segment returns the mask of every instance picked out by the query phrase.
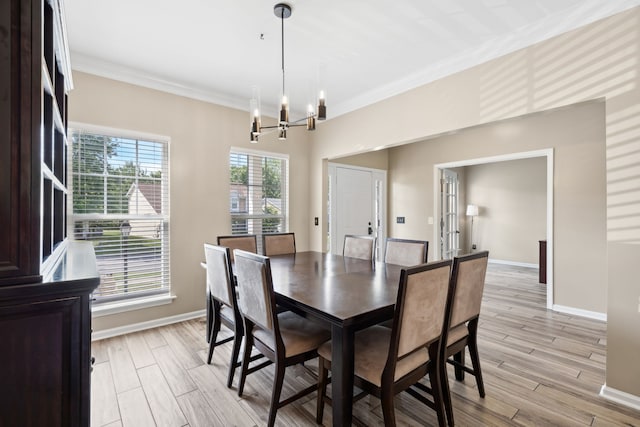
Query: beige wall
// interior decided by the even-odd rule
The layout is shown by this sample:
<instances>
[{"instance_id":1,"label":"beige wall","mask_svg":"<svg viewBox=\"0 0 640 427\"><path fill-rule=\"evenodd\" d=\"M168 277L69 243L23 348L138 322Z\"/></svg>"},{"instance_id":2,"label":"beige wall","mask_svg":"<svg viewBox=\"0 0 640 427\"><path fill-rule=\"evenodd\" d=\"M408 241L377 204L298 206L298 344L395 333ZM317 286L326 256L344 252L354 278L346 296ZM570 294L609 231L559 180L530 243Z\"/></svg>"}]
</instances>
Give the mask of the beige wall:
<instances>
[{"instance_id":1,"label":"beige wall","mask_svg":"<svg viewBox=\"0 0 640 427\"><path fill-rule=\"evenodd\" d=\"M354 166L384 170L388 170L388 150L384 150L372 151L356 155L343 157L329 160L332 162Z\"/></svg>"},{"instance_id":2,"label":"beige wall","mask_svg":"<svg viewBox=\"0 0 640 427\"><path fill-rule=\"evenodd\" d=\"M622 243L612 242L609 246L609 307L607 337L607 386L639 396L637 389L640 385L640 364L637 359L640 354L640 327L638 327L640 314L640 299L639 295L640 282L637 275L630 275L629 270L637 270L637 265L640 259L640 245L631 245ZM627 389L621 387L621 385L628 385ZM616 327L611 327L612 323Z\"/></svg>"},{"instance_id":3,"label":"beige wall","mask_svg":"<svg viewBox=\"0 0 640 427\"><path fill-rule=\"evenodd\" d=\"M390 187L404 189L390 195L388 204L391 219L401 212L408 217L437 216L434 200L434 165L552 148L554 152L554 252L554 304L600 313L606 313L606 219L604 135L604 102L595 101L470 128L424 141L389 149ZM390 236L401 228L405 234L409 231L431 242L436 242L433 226L424 220L409 222L415 225L409 229L406 225L389 224ZM484 197L495 197L509 189L502 184L502 189L494 188L480 191ZM529 243L535 259L536 241L546 236L545 226L541 226L542 233L531 237ZM505 217L493 212L487 212L487 205L480 204L483 215L499 215L498 221L508 221ZM474 201L472 191L478 188L480 183L467 188L466 199ZM508 231L515 232L528 224L515 222ZM478 221L481 237L486 235L485 225L481 216ZM504 250L499 247L481 245L479 249ZM543 203L546 196L546 186L543 182ZM467 169L466 182L473 182ZM502 259L491 251L491 258ZM547 215L543 207L543 218ZM531 184L539 188L541 184Z\"/></svg>"},{"instance_id":4,"label":"beige wall","mask_svg":"<svg viewBox=\"0 0 640 427\"><path fill-rule=\"evenodd\" d=\"M466 167L466 176L463 182L466 190L466 204L479 205L479 216L474 219L473 240L479 250L489 250L491 259L532 264L538 264L538 240L545 240L547 231L546 224L547 206L546 157L532 158L490 163ZM605 207L604 196L595 207L601 214L592 219L599 229L596 236L601 242L604 238L604 224L602 223ZM470 219L461 211L466 225L465 244L464 248L468 251L472 247L469 232ZM596 178L601 180L605 159L601 157L597 166L601 172ZM604 112L597 111L598 123L603 124L601 120ZM604 289L604 282L596 285ZM600 271L604 271L604 263L601 264ZM588 235L596 230L588 229Z\"/></svg>"},{"instance_id":5,"label":"beige wall","mask_svg":"<svg viewBox=\"0 0 640 427\"><path fill-rule=\"evenodd\" d=\"M311 177L311 196L310 215L324 217L326 210L326 159L349 155L376 148L423 140L427 137L502 119L601 98L605 100L606 148L607 163L606 174L595 188L585 190L579 196L585 203L590 197L601 198L605 187L607 196L606 227L608 241L630 246L640 244L640 178L637 173L640 163L640 54L640 8L636 8L442 79L326 122L312 137L310 165ZM640 397L640 380L625 374L626 366L609 363L619 354L633 353L635 343L615 340L608 344L607 382L608 386ZM625 265L617 274L630 280L609 282L607 308L627 314L638 321L637 298L617 299L620 295L640 293L637 287L628 289L636 276L634 265ZM579 271L595 257L605 257L607 246L604 242L588 242L580 251L587 259L577 258L567 253L556 254L555 263L567 265L569 272ZM568 201L555 198L556 223L573 219L580 206L571 206ZM310 243L313 249L323 249L325 231L324 227L311 228ZM469 158L482 157L484 140L464 148L464 155ZM608 336L628 327L613 316L608 321ZM580 237L581 230L574 228L564 230L556 228L556 238ZM572 185L572 176L564 176L555 184L561 189ZM593 160L574 152L574 164L588 163ZM571 157L571 146L557 152L557 156ZM597 290L599 310L605 304L602 291ZM592 303L573 305L593 310ZM572 295L555 295L561 302ZM521 151L520 145L515 143L511 151ZM605 267L610 276L614 267L610 264ZM406 159L415 168L417 159ZM593 292L589 287L579 292L584 294ZM571 123L578 128L588 123ZM561 167L556 163L554 174ZM590 300L592 296L577 296Z\"/></svg>"},{"instance_id":6,"label":"beige wall","mask_svg":"<svg viewBox=\"0 0 640 427\"><path fill-rule=\"evenodd\" d=\"M177 297L172 304L113 315L95 318L92 325L95 331L197 311L204 309L204 272L199 263L204 260L203 242L215 242L217 235L230 234L229 193L229 173L228 154L231 146L290 154L290 230L296 232L296 245L299 250L308 249L309 217L308 144L306 132L290 132L289 139L283 143L274 138L267 138L255 145L248 142L248 113L78 72L73 73L75 89L70 94L69 119L74 122L166 136L170 138L170 222L171 278L172 293Z\"/></svg>"}]
</instances>

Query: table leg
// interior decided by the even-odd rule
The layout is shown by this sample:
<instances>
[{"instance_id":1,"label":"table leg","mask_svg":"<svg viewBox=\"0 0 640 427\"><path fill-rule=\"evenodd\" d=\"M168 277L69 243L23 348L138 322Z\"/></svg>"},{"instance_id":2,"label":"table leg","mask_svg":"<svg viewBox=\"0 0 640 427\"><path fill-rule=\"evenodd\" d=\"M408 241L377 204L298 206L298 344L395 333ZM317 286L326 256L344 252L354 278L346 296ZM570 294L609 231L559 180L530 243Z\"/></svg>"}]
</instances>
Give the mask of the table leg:
<instances>
[{"instance_id":1,"label":"table leg","mask_svg":"<svg viewBox=\"0 0 640 427\"><path fill-rule=\"evenodd\" d=\"M333 426L350 426L352 418L353 388L354 358L354 330L337 325L332 325L332 353L331 374Z\"/></svg>"}]
</instances>

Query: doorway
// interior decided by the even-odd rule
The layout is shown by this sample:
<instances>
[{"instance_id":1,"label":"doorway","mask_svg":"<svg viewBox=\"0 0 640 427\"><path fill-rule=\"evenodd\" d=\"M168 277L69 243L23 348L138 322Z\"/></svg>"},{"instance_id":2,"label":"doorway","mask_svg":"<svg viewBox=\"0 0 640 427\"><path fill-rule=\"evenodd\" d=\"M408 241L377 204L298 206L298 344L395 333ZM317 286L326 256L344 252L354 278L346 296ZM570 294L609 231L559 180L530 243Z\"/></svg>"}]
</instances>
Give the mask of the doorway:
<instances>
[{"instance_id":1,"label":"doorway","mask_svg":"<svg viewBox=\"0 0 640 427\"><path fill-rule=\"evenodd\" d=\"M440 218L444 211L441 200L441 195L440 180L443 175L445 170L455 168L501 162L512 160L518 160L539 157L546 158L546 230L547 252L546 256L547 266L547 308L552 309L553 305L553 190L554 186L553 177L553 149L539 150L498 156L473 159L462 161L439 164L434 165L434 201L435 217ZM436 260L445 256L443 249L444 245L436 245ZM434 235L438 236L441 232L441 224L434 224Z\"/></svg>"},{"instance_id":2,"label":"doorway","mask_svg":"<svg viewBox=\"0 0 640 427\"><path fill-rule=\"evenodd\" d=\"M458 208L459 202L459 181L458 174L454 171L450 169L441 169L440 184L440 238L441 253L443 259L451 259L459 254L460 250L460 244L459 239L460 235L459 226Z\"/></svg>"},{"instance_id":3,"label":"doorway","mask_svg":"<svg viewBox=\"0 0 640 427\"><path fill-rule=\"evenodd\" d=\"M342 254L343 250L344 236L348 234L359 235L374 235L378 242L376 249L376 259L380 258L380 243L386 239L386 171L382 170L352 166L343 164L328 163L329 191L328 209L329 227L329 249L331 253Z\"/></svg>"}]
</instances>

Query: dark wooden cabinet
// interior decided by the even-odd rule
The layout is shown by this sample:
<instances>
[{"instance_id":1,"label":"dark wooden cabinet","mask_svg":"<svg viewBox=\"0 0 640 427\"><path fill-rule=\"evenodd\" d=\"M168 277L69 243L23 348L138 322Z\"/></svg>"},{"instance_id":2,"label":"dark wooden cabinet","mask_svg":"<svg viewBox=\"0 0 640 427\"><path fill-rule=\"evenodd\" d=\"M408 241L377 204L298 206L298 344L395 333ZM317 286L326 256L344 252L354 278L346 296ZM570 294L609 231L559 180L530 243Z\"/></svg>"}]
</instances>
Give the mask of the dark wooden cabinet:
<instances>
[{"instance_id":1,"label":"dark wooden cabinet","mask_svg":"<svg viewBox=\"0 0 640 427\"><path fill-rule=\"evenodd\" d=\"M547 283L547 240L540 240L539 243L539 283L543 284Z\"/></svg>"},{"instance_id":2,"label":"dark wooden cabinet","mask_svg":"<svg viewBox=\"0 0 640 427\"><path fill-rule=\"evenodd\" d=\"M100 284L92 244L72 243L66 239L67 180L66 171L67 96L71 80L64 26L62 0L1 0L0 6L0 385L0 426L88 426L90 418L90 341L91 337L90 294Z\"/></svg>"},{"instance_id":3,"label":"dark wooden cabinet","mask_svg":"<svg viewBox=\"0 0 640 427\"><path fill-rule=\"evenodd\" d=\"M42 5L37 1L2 0L0 4L0 285L40 281L40 233L41 139L40 135L41 111L42 51L41 47Z\"/></svg>"},{"instance_id":4,"label":"dark wooden cabinet","mask_svg":"<svg viewBox=\"0 0 640 427\"><path fill-rule=\"evenodd\" d=\"M0 354L0 426L88 426L90 418L91 327L90 310L90 294L98 286L99 282L92 245L86 242L70 243L51 274L38 283L0 287L0 339L2 343Z\"/></svg>"}]
</instances>

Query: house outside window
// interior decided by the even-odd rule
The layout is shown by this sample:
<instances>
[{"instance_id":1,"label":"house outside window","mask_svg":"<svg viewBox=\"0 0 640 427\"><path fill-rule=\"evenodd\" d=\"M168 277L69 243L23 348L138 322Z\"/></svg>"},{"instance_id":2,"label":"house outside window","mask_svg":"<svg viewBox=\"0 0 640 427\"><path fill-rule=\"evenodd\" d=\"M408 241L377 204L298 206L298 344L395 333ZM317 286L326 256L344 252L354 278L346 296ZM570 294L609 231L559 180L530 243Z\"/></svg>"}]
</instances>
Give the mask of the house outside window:
<instances>
[{"instance_id":1,"label":"house outside window","mask_svg":"<svg viewBox=\"0 0 640 427\"><path fill-rule=\"evenodd\" d=\"M71 194L69 198L68 217L69 235L76 240L87 240L93 242L102 283L93 294L96 305L138 298L156 297L170 294L169 242L168 141L151 138L132 137L125 132L94 130L72 129L68 169L72 176Z\"/></svg>"},{"instance_id":2,"label":"house outside window","mask_svg":"<svg viewBox=\"0 0 640 427\"><path fill-rule=\"evenodd\" d=\"M232 149L230 155L230 206L232 234L257 234L260 247L262 233L288 232L288 156L279 154L240 149Z\"/></svg>"}]
</instances>

